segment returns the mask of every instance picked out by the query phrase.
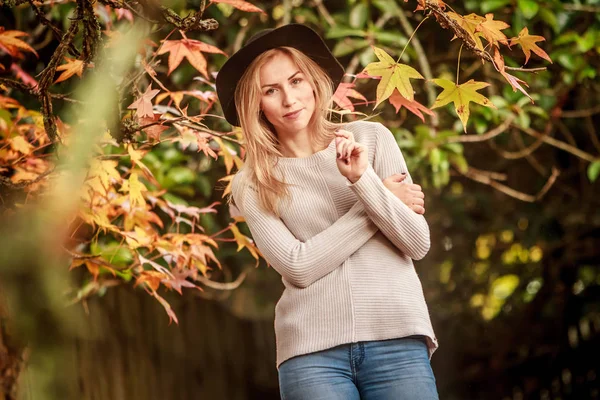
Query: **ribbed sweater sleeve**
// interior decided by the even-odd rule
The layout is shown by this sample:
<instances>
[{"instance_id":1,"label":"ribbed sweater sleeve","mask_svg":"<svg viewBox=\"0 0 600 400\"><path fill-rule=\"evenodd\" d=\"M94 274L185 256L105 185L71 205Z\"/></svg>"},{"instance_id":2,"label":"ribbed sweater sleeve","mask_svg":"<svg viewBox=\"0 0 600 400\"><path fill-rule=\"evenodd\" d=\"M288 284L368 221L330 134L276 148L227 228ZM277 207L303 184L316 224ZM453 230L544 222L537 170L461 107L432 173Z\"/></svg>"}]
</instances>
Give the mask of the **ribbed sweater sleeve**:
<instances>
[{"instance_id":1,"label":"ribbed sweater sleeve","mask_svg":"<svg viewBox=\"0 0 600 400\"><path fill-rule=\"evenodd\" d=\"M408 175L404 182L412 183L404 158L392 133L383 125L377 123L377 139L373 167L369 166L358 181L349 185L360 201L365 207L366 212L374 223L381 231L395 246L412 259L419 260L426 255L430 247L430 237L429 228L424 216L416 213L406 205L384 186L382 180L394 174L404 172Z\"/></svg>"},{"instance_id":2,"label":"ribbed sweater sleeve","mask_svg":"<svg viewBox=\"0 0 600 400\"><path fill-rule=\"evenodd\" d=\"M243 182L242 174L237 173L232 183L232 194L236 205L243 214L252 236L267 262L289 283L300 288L305 288L337 268L356 251L368 241L378 230L367 214L363 205L359 201L344 215L326 229L305 241L298 240L290 231L281 219L272 214L267 212L260 206L258 195L253 187Z\"/></svg>"}]
</instances>

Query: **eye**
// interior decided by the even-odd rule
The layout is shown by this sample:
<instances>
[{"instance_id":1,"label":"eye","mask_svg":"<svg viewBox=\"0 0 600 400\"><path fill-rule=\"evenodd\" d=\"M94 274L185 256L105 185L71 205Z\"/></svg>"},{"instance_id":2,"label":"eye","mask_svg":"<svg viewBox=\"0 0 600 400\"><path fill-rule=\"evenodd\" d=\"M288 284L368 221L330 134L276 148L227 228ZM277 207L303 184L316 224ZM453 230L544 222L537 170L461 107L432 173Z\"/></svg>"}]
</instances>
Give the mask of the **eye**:
<instances>
[{"instance_id":1,"label":"eye","mask_svg":"<svg viewBox=\"0 0 600 400\"><path fill-rule=\"evenodd\" d=\"M302 79L300 78L295 78L291 81L293 82L291 83L295 85L300 83L301 81L302 83Z\"/></svg>"},{"instance_id":2,"label":"eye","mask_svg":"<svg viewBox=\"0 0 600 400\"><path fill-rule=\"evenodd\" d=\"M265 95L270 95L274 93L275 91L275 89L273 88L269 88L269 89L265 91Z\"/></svg>"}]
</instances>

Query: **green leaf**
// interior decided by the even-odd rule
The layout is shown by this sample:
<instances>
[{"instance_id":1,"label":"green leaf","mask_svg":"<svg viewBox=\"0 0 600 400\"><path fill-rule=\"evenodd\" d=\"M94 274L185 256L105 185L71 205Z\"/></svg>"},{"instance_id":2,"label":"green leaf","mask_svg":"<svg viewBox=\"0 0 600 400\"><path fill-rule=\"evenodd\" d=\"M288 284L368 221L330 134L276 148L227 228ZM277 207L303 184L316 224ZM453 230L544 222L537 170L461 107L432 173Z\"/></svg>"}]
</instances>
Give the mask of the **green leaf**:
<instances>
[{"instance_id":1,"label":"green leaf","mask_svg":"<svg viewBox=\"0 0 600 400\"><path fill-rule=\"evenodd\" d=\"M518 0L517 3L518 7L521 11L522 12L524 17L528 19L532 18L538 13L539 9L539 5L537 1L533 0Z\"/></svg>"},{"instance_id":2,"label":"green leaf","mask_svg":"<svg viewBox=\"0 0 600 400\"><path fill-rule=\"evenodd\" d=\"M367 36L367 34L364 30L360 29L352 29L345 27L340 27L336 26L330 28L330 29L325 36L326 38L331 39L345 38L351 36L363 37L363 38Z\"/></svg>"},{"instance_id":3,"label":"green leaf","mask_svg":"<svg viewBox=\"0 0 600 400\"><path fill-rule=\"evenodd\" d=\"M169 180L173 183L179 185L188 184L194 182L196 177L195 173L187 167L174 167L169 170L167 176L167 180Z\"/></svg>"},{"instance_id":4,"label":"green leaf","mask_svg":"<svg viewBox=\"0 0 600 400\"><path fill-rule=\"evenodd\" d=\"M594 29L588 29L584 35L577 38L577 45L578 49L581 53L585 53L594 47L596 41L597 33Z\"/></svg>"},{"instance_id":5,"label":"green leaf","mask_svg":"<svg viewBox=\"0 0 600 400\"><path fill-rule=\"evenodd\" d=\"M595 182L598 177L600 174L600 161L595 161L588 166L587 174L590 181L591 182Z\"/></svg>"},{"instance_id":6,"label":"green leaf","mask_svg":"<svg viewBox=\"0 0 600 400\"><path fill-rule=\"evenodd\" d=\"M350 13L349 18L349 22L351 27L356 28L363 28L365 25L368 18L368 6L363 1L354 7Z\"/></svg>"},{"instance_id":7,"label":"green leaf","mask_svg":"<svg viewBox=\"0 0 600 400\"><path fill-rule=\"evenodd\" d=\"M555 34L559 32L559 27L558 20L555 13L549 9L543 7L539 10L538 14L541 19L547 24L552 27L553 30Z\"/></svg>"},{"instance_id":8,"label":"green leaf","mask_svg":"<svg viewBox=\"0 0 600 400\"><path fill-rule=\"evenodd\" d=\"M348 38L337 43L332 51L333 55L337 57L342 57L346 55L351 54L355 52L364 48L368 48L370 51L369 43L367 40L361 39L352 39Z\"/></svg>"},{"instance_id":9,"label":"green leaf","mask_svg":"<svg viewBox=\"0 0 600 400\"><path fill-rule=\"evenodd\" d=\"M511 0L486 0L488 1L483 1L481 4L481 12L484 13L488 13L492 11L496 10L507 5L508 4L510 4Z\"/></svg>"}]
</instances>

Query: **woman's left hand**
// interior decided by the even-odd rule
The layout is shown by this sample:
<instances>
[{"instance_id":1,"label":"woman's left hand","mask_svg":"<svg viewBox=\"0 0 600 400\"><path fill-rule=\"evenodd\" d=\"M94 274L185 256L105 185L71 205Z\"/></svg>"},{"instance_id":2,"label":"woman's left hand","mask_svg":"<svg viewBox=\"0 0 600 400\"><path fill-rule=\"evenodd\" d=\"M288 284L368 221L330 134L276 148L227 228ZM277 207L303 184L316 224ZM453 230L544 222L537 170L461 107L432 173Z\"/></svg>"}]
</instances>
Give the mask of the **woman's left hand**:
<instances>
[{"instance_id":1,"label":"woman's left hand","mask_svg":"<svg viewBox=\"0 0 600 400\"><path fill-rule=\"evenodd\" d=\"M368 147L361 143L355 141L352 132L341 129L335 132L336 138L337 165L341 174L347 178L350 182L355 183L360 178L367 168L368 164Z\"/></svg>"}]
</instances>

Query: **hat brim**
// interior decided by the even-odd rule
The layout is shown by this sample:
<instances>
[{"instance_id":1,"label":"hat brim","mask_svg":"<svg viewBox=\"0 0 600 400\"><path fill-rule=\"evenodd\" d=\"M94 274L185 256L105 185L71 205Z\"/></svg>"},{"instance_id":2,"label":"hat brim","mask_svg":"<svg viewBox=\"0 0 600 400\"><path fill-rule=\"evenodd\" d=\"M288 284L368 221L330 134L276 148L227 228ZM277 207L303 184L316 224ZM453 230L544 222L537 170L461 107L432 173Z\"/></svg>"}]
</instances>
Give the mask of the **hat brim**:
<instances>
[{"instance_id":1,"label":"hat brim","mask_svg":"<svg viewBox=\"0 0 600 400\"><path fill-rule=\"evenodd\" d=\"M217 92L226 120L234 126L240 126L235 105L235 91L238 83L247 68L261 53L274 48L286 46L298 49L315 61L328 75L332 81L334 91L342 80L344 73L344 69L331 52L321 37L313 30L306 26L298 24L290 24L272 30L247 44L228 59L217 74L216 82Z\"/></svg>"}]
</instances>

